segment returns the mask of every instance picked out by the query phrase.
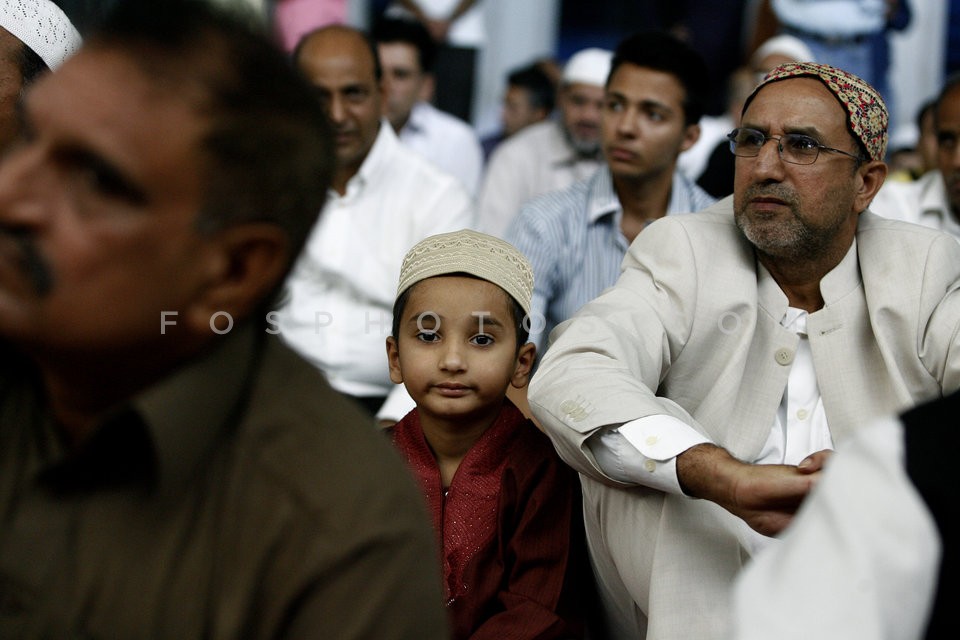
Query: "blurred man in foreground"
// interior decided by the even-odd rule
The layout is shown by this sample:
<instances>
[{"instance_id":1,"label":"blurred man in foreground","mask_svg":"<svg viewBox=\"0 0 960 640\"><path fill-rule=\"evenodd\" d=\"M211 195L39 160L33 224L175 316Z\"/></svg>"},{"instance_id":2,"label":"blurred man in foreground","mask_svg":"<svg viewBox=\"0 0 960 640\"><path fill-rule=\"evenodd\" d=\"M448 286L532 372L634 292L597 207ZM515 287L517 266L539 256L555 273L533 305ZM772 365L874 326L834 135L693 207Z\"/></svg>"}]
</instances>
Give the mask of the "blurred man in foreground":
<instances>
[{"instance_id":1,"label":"blurred man in foreground","mask_svg":"<svg viewBox=\"0 0 960 640\"><path fill-rule=\"evenodd\" d=\"M170 0L161 4L124 1L78 53L31 89L24 104L25 138L0 164L0 638L128 637L177 638L401 638L446 637L436 569L423 559L434 556L433 541L419 496L399 462L355 408L328 387L320 375L271 335L270 304L320 211L333 169L330 130L312 92L267 40L200 1Z\"/></svg>"}]
</instances>

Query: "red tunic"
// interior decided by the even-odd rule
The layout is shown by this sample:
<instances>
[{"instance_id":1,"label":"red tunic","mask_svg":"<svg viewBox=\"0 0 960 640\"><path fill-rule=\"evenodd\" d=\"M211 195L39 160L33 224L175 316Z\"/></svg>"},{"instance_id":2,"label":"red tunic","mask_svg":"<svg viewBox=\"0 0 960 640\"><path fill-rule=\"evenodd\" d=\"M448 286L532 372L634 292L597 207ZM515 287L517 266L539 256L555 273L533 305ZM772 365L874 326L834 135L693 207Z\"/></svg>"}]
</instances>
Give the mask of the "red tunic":
<instances>
[{"instance_id":1,"label":"red tunic","mask_svg":"<svg viewBox=\"0 0 960 640\"><path fill-rule=\"evenodd\" d=\"M390 429L392 440L408 461L426 497L440 543L447 607L451 614L454 640L576 638L583 636L583 609L589 605L592 589L582 530L582 511L577 474L560 460L548 439L507 400L496 421L482 435L463 459L445 495L439 468L421 428L417 409Z\"/></svg>"}]
</instances>

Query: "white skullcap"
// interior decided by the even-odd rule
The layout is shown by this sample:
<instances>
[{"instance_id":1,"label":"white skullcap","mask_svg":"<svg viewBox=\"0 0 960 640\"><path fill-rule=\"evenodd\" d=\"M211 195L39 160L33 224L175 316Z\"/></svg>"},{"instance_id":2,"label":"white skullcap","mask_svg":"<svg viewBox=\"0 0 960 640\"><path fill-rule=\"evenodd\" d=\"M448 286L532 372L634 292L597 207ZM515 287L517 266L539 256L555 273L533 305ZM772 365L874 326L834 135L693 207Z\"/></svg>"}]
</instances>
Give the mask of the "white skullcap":
<instances>
[{"instance_id":1,"label":"white skullcap","mask_svg":"<svg viewBox=\"0 0 960 640\"><path fill-rule=\"evenodd\" d=\"M606 85L607 78L609 74L613 52L597 48L588 48L578 52L569 59L564 68L562 78L564 84L578 83L598 86L602 87Z\"/></svg>"},{"instance_id":2,"label":"white skullcap","mask_svg":"<svg viewBox=\"0 0 960 640\"><path fill-rule=\"evenodd\" d=\"M816 62L812 52L808 46L803 41L796 37L788 34L781 34L768 39L757 49L751 57L752 64L757 65L766 57L774 54L778 54L790 58L795 62Z\"/></svg>"},{"instance_id":3,"label":"white skullcap","mask_svg":"<svg viewBox=\"0 0 960 640\"><path fill-rule=\"evenodd\" d=\"M54 69L79 48L81 43L81 36L69 19L59 7L50 0L0 0L0 25L37 54L50 69Z\"/></svg>"},{"instance_id":4,"label":"white skullcap","mask_svg":"<svg viewBox=\"0 0 960 640\"><path fill-rule=\"evenodd\" d=\"M510 243L486 234L470 230L462 230L428 237L416 244L405 256L401 268L397 297L416 283L431 277L466 273L497 285L513 298L527 314L531 314L531 301L534 281L532 269L526 257Z\"/></svg>"}]
</instances>

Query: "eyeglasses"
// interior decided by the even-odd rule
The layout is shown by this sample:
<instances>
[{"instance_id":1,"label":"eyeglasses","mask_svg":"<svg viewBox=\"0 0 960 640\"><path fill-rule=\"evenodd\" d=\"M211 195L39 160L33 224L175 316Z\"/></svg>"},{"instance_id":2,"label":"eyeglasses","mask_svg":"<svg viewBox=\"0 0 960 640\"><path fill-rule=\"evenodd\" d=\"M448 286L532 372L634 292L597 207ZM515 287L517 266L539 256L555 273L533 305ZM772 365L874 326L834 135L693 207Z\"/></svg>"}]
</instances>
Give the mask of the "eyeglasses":
<instances>
[{"instance_id":1,"label":"eyeglasses","mask_svg":"<svg viewBox=\"0 0 960 640\"><path fill-rule=\"evenodd\" d=\"M769 136L758 130L747 128L736 128L727 137L730 142L730 150L737 157L754 157L758 156L763 145L772 140L776 140L780 158L785 162L800 165L809 165L816 161L821 151L825 151L843 154L861 162L861 157L839 149L824 146L815 139L807 135L790 133L779 136Z\"/></svg>"}]
</instances>

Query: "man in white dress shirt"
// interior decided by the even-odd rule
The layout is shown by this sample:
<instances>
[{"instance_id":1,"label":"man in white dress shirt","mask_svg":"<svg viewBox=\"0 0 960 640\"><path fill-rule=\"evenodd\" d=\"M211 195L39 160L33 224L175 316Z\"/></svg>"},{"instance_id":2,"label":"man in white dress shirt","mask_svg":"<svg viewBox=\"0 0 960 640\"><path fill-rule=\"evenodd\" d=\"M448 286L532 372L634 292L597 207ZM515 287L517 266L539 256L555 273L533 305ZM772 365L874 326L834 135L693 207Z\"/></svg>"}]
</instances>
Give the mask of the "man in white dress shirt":
<instances>
[{"instance_id":1,"label":"man in white dress shirt","mask_svg":"<svg viewBox=\"0 0 960 640\"><path fill-rule=\"evenodd\" d=\"M569 186L592 175L602 164L600 128L605 85L613 52L592 48L575 53L565 65L558 100L560 117L527 127L499 145L491 154L481 188L478 204L478 227L494 236L502 237L524 203L536 196Z\"/></svg>"},{"instance_id":2,"label":"man in white dress shirt","mask_svg":"<svg viewBox=\"0 0 960 640\"><path fill-rule=\"evenodd\" d=\"M745 562L786 526L816 480L827 451L870 420L960 389L960 246L948 234L875 216L866 209L886 177L887 112L878 93L863 81L831 66L794 62L774 69L747 99L739 128L730 135L736 162L734 194L703 212L662 218L645 229L628 250L618 282L556 329L530 389L530 405L565 460L582 473L588 543L614 637L644 637L648 640L716 639L725 631L731 583Z\"/></svg>"},{"instance_id":3,"label":"man in white dress shirt","mask_svg":"<svg viewBox=\"0 0 960 640\"><path fill-rule=\"evenodd\" d=\"M316 88L334 126L337 164L329 199L287 284L290 299L274 318L285 341L325 373L333 388L356 399L373 414L394 386L391 381L383 342L390 331L396 282L403 256L412 245L429 235L473 226L473 212L470 197L459 182L402 145L387 122L381 120L382 102L381 74L374 45L362 32L343 26L330 26L312 32L303 38L294 53L297 67Z\"/></svg>"},{"instance_id":4,"label":"man in white dress shirt","mask_svg":"<svg viewBox=\"0 0 960 640\"><path fill-rule=\"evenodd\" d=\"M928 171L914 182L890 181L884 184L871 206L871 210L880 215L916 223L950 233L960 240L960 74L948 79L938 97L934 110L934 124L937 142L937 169Z\"/></svg>"},{"instance_id":5,"label":"man in white dress shirt","mask_svg":"<svg viewBox=\"0 0 960 640\"><path fill-rule=\"evenodd\" d=\"M436 48L425 26L417 21L400 18L383 18L374 25L371 35L377 46L380 62L383 69L385 95L384 114L403 144L434 163L437 167L459 179L470 194L476 195L483 167L483 151L478 138L472 127L462 120L435 107L429 102L434 92L435 79L432 72Z\"/></svg>"}]
</instances>

